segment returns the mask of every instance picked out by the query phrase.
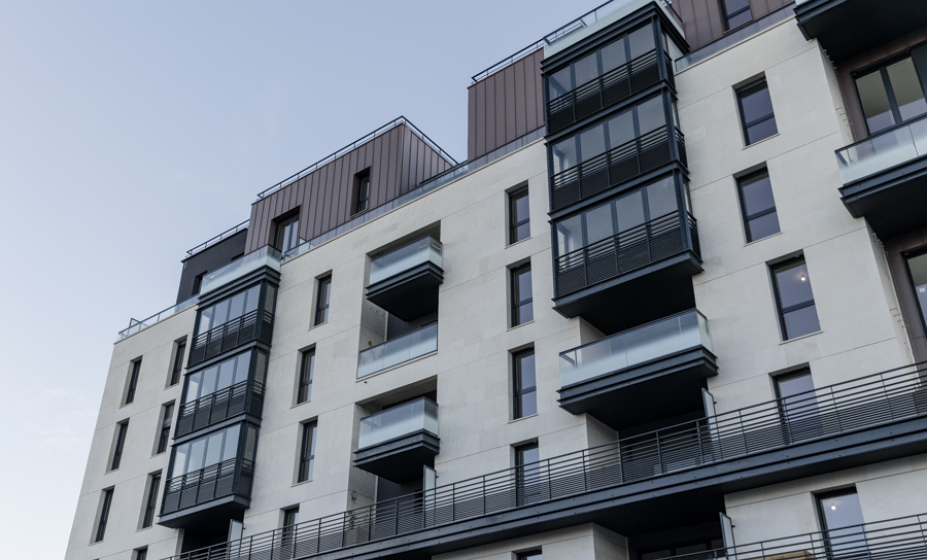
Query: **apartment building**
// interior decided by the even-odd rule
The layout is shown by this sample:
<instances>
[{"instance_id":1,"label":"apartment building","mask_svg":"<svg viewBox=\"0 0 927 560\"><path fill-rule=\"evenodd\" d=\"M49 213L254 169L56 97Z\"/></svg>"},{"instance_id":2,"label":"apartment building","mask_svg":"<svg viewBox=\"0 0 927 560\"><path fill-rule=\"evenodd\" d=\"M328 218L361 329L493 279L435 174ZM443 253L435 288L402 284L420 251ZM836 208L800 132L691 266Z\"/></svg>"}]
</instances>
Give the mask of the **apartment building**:
<instances>
[{"instance_id":1,"label":"apartment building","mask_svg":"<svg viewBox=\"0 0 927 560\"><path fill-rule=\"evenodd\" d=\"M468 160L460 164L406 119L399 118L259 194L246 221L187 252L175 305L118 333L66 558L75 560L476 559L696 560L700 559L927 558L927 347L927 7L914 0L611 0L474 77L469 90Z\"/></svg>"}]
</instances>

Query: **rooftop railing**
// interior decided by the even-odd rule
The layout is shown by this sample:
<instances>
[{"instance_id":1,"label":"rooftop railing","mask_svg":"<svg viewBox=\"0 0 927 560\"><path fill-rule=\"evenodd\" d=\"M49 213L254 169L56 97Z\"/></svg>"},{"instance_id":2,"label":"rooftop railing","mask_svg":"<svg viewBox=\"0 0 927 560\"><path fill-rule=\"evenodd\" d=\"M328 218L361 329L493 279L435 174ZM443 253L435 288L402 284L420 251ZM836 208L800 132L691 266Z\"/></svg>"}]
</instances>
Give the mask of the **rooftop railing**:
<instances>
[{"instance_id":1,"label":"rooftop railing","mask_svg":"<svg viewBox=\"0 0 927 560\"><path fill-rule=\"evenodd\" d=\"M375 130L296 173L257 194L259 200L306 176L366 143L371 141L380 136L387 133L397 126L404 125L430 147L449 162L456 165L458 162L408 120L404 116L400 116Z\"/></svg>"},{"instance_id":2,"label":"rooftop railing","mask_svg":"<svg viewBox=\"0 0 927 560\"><path fill-rule=\"evenodd\" d=\"M252 272L266 266L278 271L281 263L281 252L271 245L266 245L233 261L227 265L214 272L209 274L202 279L200 294L206 293L227 284Z\"/></svg>"},{"instance_id":3,"label":"rooftop railing","mask_svg":"<svg viewBox=\"0 0 927 560\"><path fill-rule=\"evenodd\" d=\"M375 258L371 260L370 277L370 285L375 284L419 265L430 262L441 268L443 267L442 245L440 241L434 239L430 236L426 236Z\"/></svg>"},{"instance_id":4,"label":"rooftop railing","mask_svg":"<svg viewBox=\"0 0 927 560\"><path fill-rule=\"evenodd\" d=\"M198 295L167 308L143 320L138 320L131 318L128 327L120 331L117 335L117 341L132 335L164 319L168 318L197 304L199 297Z\"/></svg>"},{"instance_id":5,"label":"rooftop railing","mask_svg":"<svg viewBox=\"0 0 927 560\"><path fill-rule=\"evenodd\" d=\"M426 397L416 399L388 409L362 419L360 425L358 449L363 449L424 430L438 436L438 404Z\"/></svg>"},{"instance_id":6,"label":"rooftop railing","mask_svg":"<svg viewBox=\"0 0 927 560\"><path fill-rule=\"evenodd\" d=\"M437 352L437 322L434 322L394 339L364 350L359 353L358 363L357 378L360 379L433 352Z\"/></svg>"},{"instance_id":7,"label":"rooftop railing","mask_svg":"<svg viewBox=\"0 0 927 560\"><path fill-rule=\"evenodd\" d=\"M583 346L560 353L561 386L564 387L615 372L689 349L703 347L712 350L706 318L699 312L693 309L640 326Z\"/></svg>"},{"instance_id":8,"label":"rooftop railing","mask_svg":"<svg viewBox=\"0 0 927 560\"><path fill-rule=\"evenodd\" d=\"M659 477L665 474L736 459L756 453L921 416L927 413L927 391L921 382L919 364L880 373L662 429L572 453L391 499L356 509L175 556L171 560L253 560L270 557L308 558L314 555L545 502Z\"/></svg>"},{"instance_id":9,"label":"rooftop railing","mask_svg":"<svg viewBox=\"0 0 927 560\"><path fill-rule=\"evenodd\" d=\"M246 220L241 223L221 233L201 244L187 251L188 257L196 253L200 252L225 240L240 232L247 230L250 220Z\"/></svg>"},{"instance_id":10,"label":"rooftop railing","mask_svg":"<svg viewBox=\"0 0 927 560\"><path fill-rule=\"evenodd\" d=\"M890 168L927 155L927 114L917 119L907 122L836 151L836 155L843 183L848 184L863 178L883 171Z\"/></svg>"}]
</instances>

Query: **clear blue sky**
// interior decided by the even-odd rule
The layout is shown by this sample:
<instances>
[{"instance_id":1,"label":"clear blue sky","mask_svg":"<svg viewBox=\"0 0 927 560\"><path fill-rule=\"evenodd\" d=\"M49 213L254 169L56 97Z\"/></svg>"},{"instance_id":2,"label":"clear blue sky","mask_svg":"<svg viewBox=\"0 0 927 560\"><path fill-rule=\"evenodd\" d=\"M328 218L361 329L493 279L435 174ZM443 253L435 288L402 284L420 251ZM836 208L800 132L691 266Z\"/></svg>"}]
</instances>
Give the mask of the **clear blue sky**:
<instances>
[{"instance_id":1,"label":"clear blue sky","mask_svg":"<svg viewBox=\"0 0 927 560\"><path fill-rule=\"evenodd\" d=\"M7 558L58 559L64 555L115 336L131 317L143 318L173 303L184 251L246 218L256 193L395 117L403 114L460 161L466 158L466 91L470 77L600 3L596 0L561 1L531 0L276 2L200 1L6 1L0 2L0 228L4 242L0 280L5 306L0 332L4 438L0 474L0 541Z\"/></svg>"}]
</instances>

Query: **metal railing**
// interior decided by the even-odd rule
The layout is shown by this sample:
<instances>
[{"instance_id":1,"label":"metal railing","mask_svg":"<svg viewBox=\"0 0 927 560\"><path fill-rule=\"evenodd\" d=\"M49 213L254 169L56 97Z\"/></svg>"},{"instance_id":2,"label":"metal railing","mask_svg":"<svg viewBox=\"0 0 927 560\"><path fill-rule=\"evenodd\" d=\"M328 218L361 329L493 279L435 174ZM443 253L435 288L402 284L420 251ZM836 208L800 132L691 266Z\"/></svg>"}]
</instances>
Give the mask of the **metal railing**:
<instances>
[{"instance_id":1,"label":"metal railing","mask_svg":"<svg viewBox=\"0 0 927 560\"><path fill-rule=\"evenodd\" d=\"M441 242L429 236L421 238L372 259L370 269L370 285L375 284L419 265L430 262L441 268L443 264L442 246Z\"/></svg>"},{"instance_id":2,"label":"metal railing","mask_svg":"<svg viewBox=\"0 0 927 560\"><path fill-rule=\"evenodd\" d=\"M240 232L247 230L250 221L246 219L245 221L221 233L201 244L187 251L188 257L219 243L224 240L229 238Z\"/></svg>"},{"instance_id":3,"label":"metal railing","mask_svg":"<svg viewBox=\"0 0 927 560\"><path fill-rule=\"evenodd\" d=\"M366 349L359 353L358 362L357 378L360 379L433 352L437 352L437 322L433 322L394 339Z\"/></svg>"},{"instance_id":4,"label":"metal railing","mask_svg":"<svg viewBox=\"0 0 927 560\"><path fill-rule=\"evenodd\" d=\"M660 560L818 560L911 560L927 558L927 513L829 530L734 546L726 549L719 549L669 557Z\"/></svg>"},{"instance_id":5,"label":"metal railing","mask_svg":"<svg viewBox=\"0 0 927 560\"><path fill-rule=\"evenodd\" d=\"M598 111L621 101L659 81L661 77L657 51L652 50L582 85L551 100L547 106L547 130L552 134ZM667 56L664 63L666 79L671 79L673 75L671 60Z\"/></svg>"},{"instance_id":6,"label":"metal railing","mask_svg":"<svg viewBox=\"0 0 927 560\"><path fill-rule=\"evenodd\" d=\"M848 184L890 168L927 155L927 114L876 134L866 139L837 150L836 155L843 183Z\"/></svg>"},{"instance_id":7,"label":"metal railing","mask_svg":"<svg viewBox=\"0 0 927 560\"><path fill-rule=\"evenodd\" d=\"M233 416L247 412L256 416L260 416L262 410L264 393L264 385L257 381L247 380L218 390L193 401L182 404L179 410L175 438L180 437L215 424Z\"/></svg>"},{"instance_id":8,"label":"metal railing","mask_svg":"<svg viewBox=\"0 0 927 560\"><path fill-rule=\"evenodd\" d=\"M438 436L438 404L425 396L420 398L389 408L360 420L358 448L360 450L377 445L401 437L424 430Z\"/></svg>"},{"instance_id":9,"label":"metal railing","mask_svg":"<svg viewBox=\"0 0 927 560\"><path fill-rule=\"evenodd\" d=\"M193 338L190 351L189 366L192 366L208 359L252 341L259 336L261 341L269 344L272 338L274 314L268 311L254 310L211 329Z\"/></svg>"},{"instance_id":10,"label":"metal railing","mask_svg":"<svg viewBox=\"0 0 927 560\"><path fill-rule=\"evenodd\" d=\"M163 516L233 494L249 497L253 479L253 461L242 458L232 458L168 480L165 485L161 514Z\"/></svg>"},{"instance_id":11,"label":"metal railing","mask_svg":"<svg viewBox=\"0 0 927 560\"><path fill-rule=\"evenodd\" d=\"M603 281L611 279L691 249L698 257L697 228L695 218L689 214L674 211L643 224L630 228L610 237L558 257L555 261L555 279L556 297L561 297ZM688 243L685 229L687 225L693 244Z\"/></svg>"},{"instance_id":12,"label":"metal railing","mask_svg":"<svg viewBox=\"0 0 927 560\"><path fill-rule=\"evenodd\" d=\"M117 341L132 335L156 323L183 311L197 304L199 299L198 295L180 303L169 307L143 320L138 320L131 318L128 327L118 332L117 337Z\"/></svg>"},{"instance_id":13,"label":"metal railing","mask_svg":"<svg viewBox=\"0 0 927 560\"><path fill-rule=\"evenodd\" d=\"M306 176L366 143L390 131L397 126L404 125L430 147L445 159L455 166L458 162L408 120L405 116L400 116L364 136L307 167L261 192L257 196L259 200Z\"/></svg>"},{"instance_id":14,"label":"metal railing","mask_svg":"<svg viewBox=\"0 0 927 560\"><path fill-rule=\"evenodd\" d=\"M671 146L671 139L674 131L680 161L685 165L687 161L684 137L680 130L664 126L649 132L552 176L550 180L552 196L552 210L556 211L597 194L662 166L674 160Z\"/></svg>"},{"instance_id":15,"label":"metal railing","mask_svg":"<svg viewBox=\"0 0 927 560\"><path fill-rule=\"evenodd\" d=\"M921 370L908 366L764 403L673 426L580 451L422 491L356 509L175 556L171 560L253 560L268 558L301 558L447 524L653 478L664 474L735 459L796 444L920 416L927 414L927 392L920 378Z\"/></svg>"},{"instance_id":16,"label":"metal railing","mask_svg":"<svg viewBox=\"0 0 927 560\"><path fill-rule=\"evenodd\" d=\"M201 295L218 288L246 275L251 272L266 266L278 271L281 263L281 254L279 250L271 245L265 245L246 254L203 278L200 291Z\"/></svg>"}]
</instances>

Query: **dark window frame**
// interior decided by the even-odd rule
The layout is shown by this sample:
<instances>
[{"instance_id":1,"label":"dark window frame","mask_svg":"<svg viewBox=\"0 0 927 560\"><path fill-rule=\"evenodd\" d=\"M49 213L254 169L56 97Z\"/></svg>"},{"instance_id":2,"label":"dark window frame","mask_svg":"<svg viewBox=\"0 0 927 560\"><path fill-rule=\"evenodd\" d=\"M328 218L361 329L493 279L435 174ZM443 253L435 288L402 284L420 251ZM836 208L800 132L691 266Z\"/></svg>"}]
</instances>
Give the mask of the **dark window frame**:
<instances>
[{"instance_id":1,"label":"dark window frame","mask_svg":"<svg viewBox=\"0 0 927 560\"><path fill-rule=\"evenodd\" d=\"M167 451L169 442L174 410L175 408L175 403L171 402L162 406L162 414L161 425L159 429L158 442L156 449L156 455Z\"/></svg>"},{"instance_id":2,"label":"dark window frame","mask_svg":"<svg viewBox=\"0 0 927 560\"><path fill-rule=\"evenodd\" d=\"M315 455L314 451L318 425L318 421L312 421L301 424L302 432L300 437L299 460L299 465L297 477L297 483L311 481L314 473L314 463Z\"/></svg>"},{"instance_id":3,"label":"dark window frame","mask_svg":"<svg viewBox=\"0 0 927 560\"><path fill-rule=\"evenodd\" d=\"M145 507L142 524L142 529L153 526L161 478L161 473L159 472L149 476L149 485L145 503Z\"/></svg>"},{"instance_id":4,"label":"dark window frame","mask_svg":"<svg viewBox=\"0 0 927 560\"><path fill-rule=\"evenodd\" d=\"M745 229L745 235L748 243L765 239L776 233L754 239L751 232L750 226L750 222L755 219L763 217L773 213L777 214L776 218L778 223L778 209L775 203L774 193L772 193L771 177L770 179L768 168L766 167L736 178L737 187L743 221ZM773 196L773 204L771 208L749 214L747 213L746 200L744 194L744 182L761 176L765 175L770 184L770 191Z\"/></svg>"},{"instance_id":5,"label":"dark window frame","mask_svg":"<svg viewBox=\"0 0 927 560\"><path fill-rule=\"evenodd\" d=\"M535 377L535 384L529 388L523 388L521 381L521 374L522 372L521 359L530 355L535 355L534 348L528 348L512 353L512 367L513 375L512 380L513 386L513 419L518 419L536 415L537 413L526 415L522 409L521 397L534 393L535 401L535 410L537 407L537 383ZM536 365L535 367L535 376L536 374Z\"/></svg>"},{"instance_id":6,"label":"dark window frame","mask_svg":"<svg viewBox=\"0 0 927 560\"><path fill-rule=\"evenodd\" d=\"M514 446L516 479L516 505L519 506L527 505L535 502L529 500L528 485L529 476L540 478L540 464L541 464L538 441L534 441L521 444ZM538 450L538 462L525 462L524 457L525 451ZM536 465L533 467L527 467L530 465Z\"/></svg>"},{"instance_id":7,"label":"dark window frame","mask_svg":"<svg viewBox=\"0 0 927 560\"><path fill-rule=\"evenodd\" d=\"M134 550L133 560L147 560L148 546L140 548Z\"/></svg>"},{"instance_id":8,"label":"dark window frame","mask_svg":"<svg viewBox=\"0 0 927 560\"><path fill-rule=\"evenodd\" d=\"M543 556L541 548L522 552L516 554L516 560L532 560L536 559L540 560Z\"/></svg>"},{"instance_id":9,"label":"dark window frame","mask_svg":"<svg viewBox=\"0 0 927 560\"><path fill-rule=\"evenodd\" d=\"M531 238L530 229L530 210L528 217L522 220L517 220L517 202L522 198L528 198L530 205L529 191L528 186L524 186L508 193L509 213L509 236L508 243L509 245ZM528 225L528 232L526 236L522 238L518 239L518 229L524 225Z\"/></svg>"},{"instance_id":10,"label":"dark window frame","mask_svg":"<svg viewBox=\"0 0 927 560\"><path fill-rule=\"evenodd\" d=\"M174 359L172 367L171 374L169 381L169 386L173 386L179 383L182 379L183 361L186 351L187 341L186 338L175 342L175 346Z\"/></svg>"},{"instance_id":11,"label":"dark window frame","mask_svg":"<svg viewBox=\"0 0 927 560\"><path fill-rule=\"evenodd\" d=\"M314 370L315 356L315 349L314 347L301 352L300 361L299 381L297 391L297 405L311 400L311 393Z\"/></svg>"},{"instance_id":12,"label":"dark window frame","mask_svg":"<svg viewBox=\"0 0 927 560\"><path fill-rule=\"evenodd\" d=\"M529 277L529 282L532 286L530 297L523 299L519 299L518 280L521 275L526 273L531 276L531 262L526 263L510 268L510 313L511 317L510 322L510 327L516 327L534 320L533 307L533 277ZM522 320L522 309L526 306L530 306L531 310L531 318L527 320Z\"/></svg>"},{"instance_id":13,"label":"dark window frame","mask_svg":"<svg viewBox=\"0 0 927 560\"><path fill-rule=\"evenodd\" d=\"M749 0L744 7L732 13L728 13L726 0L720 0L721 14L725 31L725 33L735 30L754 21L751 5L750 6ZM750 18L744 22L733 26L730 24L730 20L745 12L750 12Z\"/></svg>"},{"instance_id":14,"label":"dark window frame","mask_svg":"<svg viewBox=\"0 0 927 560\"><path fill-rule=\"evenodd\" d=\"M922 309L916 292L917 286L914 279L910 264L910 260L927 255L927 247L922 247L902 252L908 282L912 292L911 294L915 301L915 306L919 316L919 320L925 332L927 332L927 309Z\"/></svg>"},{"instance_id":15,"label":"dark window frame","mask_svg":"<svg viewBox=\"0 0 927 560\"><path fill-rule=\"evenodd\" d=\"M743 106L742 97L745 93L749 93L761 86L769 91L767 80L765 76L761 78L739 87L735 91L745 146L751 146L761 141L771 137L778 133L778 123L774 122L776 125L776 133L758 140L750 142L748 129L756 125L771 119L775 120L775 111L772 106L771 93L770 96L770 102L771 112L768 114L747 122Z\"/></svg>"},{"instance_id":16,"label":"dark window frame","mask_svg":"<svg viewBox=\"0 0 927 560\"><path fill-rule=\"evenodd\" d=\"M208 272L209 271L205 271L193 277L193 284L191 292L191 297L199 294L201 290L202 282L203 279Z\"/></svg>"},{"instance_id":17,"label":"dark window frame","mask_svg":"<svg viewBox=\"0 0 927 560\"><path fill-rule=\"evenodd\" d=\"M317 280L316 308L314 316L314 326L320 325L328 322L331 296L332 282L332 274L327 274Z\"/></svg>"},{"instance_id":18,"label":"dark window frame","mask_svg":"<svg viewBox=\"0 0 927 560\"><path fill-rule=\"evenodd\" d=\"M888 72L888 67L893 65L907 58L911 59L914 66L915 73L921 86L922 91L927 98L927 91L924 86L925 81L921 79L916 62L910 50L906 52L868 67L868 68L850 73L852 78L859 109L863 116L863 120L866 127L866 137L886 133L894 129L899 128L914 120L925 118L925 113L905 120L901 117L900 110ZM869 129L869 124L863 109L863 101L857 84L857 80L878 72L880 75L895 124L873 132Z\"/></svg>"},{"instance_id":19,"label":"dark window frame","mask_svg":"<svg viewBox=\"0 0 927 560\"><path fill-rule=\"evenodd\" d=\"M300 217L299 208L294 210L274 219L273 223L274 227L274 237L272 246L281 252L285 252L298 245L299 233L298 235ZM290 245L286 247L282 246L286 236L286 229L295 224L296 231Z\"/></svg>"},{"instance_id":20,"label":"dark window frame","mask_svg":"<svg viewBox=\"0 0 927 560\"><path fill-rule=\"evenodd\" d=\"M117 470L121 464L121 460L124 450L129 421L128 419L117 423L117 431L113 454L110 464L110 471Z\"/></svg>"},{"instance_id":21,"label":"dark window frame","mask_svg":"<svg viewBox=\"0 0 927 560\"><path fill-rule=\"evenodd\" d=\"M105 532L111 507L114 490L114 486L103 490L102 502L99 516L97 520L96 529L94 533L94 543L102 542L105 536Z\"/></svg>"},{"instance_id":22,"label":"dark window frame","mask_svg":"<svg viewBox=\"0 0 927 560\"><path fill-rule=\"evenodd\" d=\"M834 554L831 531L839 531L843 528L829 528L827 525L827 518L823 503L826 499L854 494L859 498L858 488L854 485L842 488L814 494L816 509L818 520L822 530L825 549L829 558L836 557L839 555ZM865 532L862 537L865 539Z\"/></svg>"},{"instance_id":23,"label":"dark window frame","mask_svg":"<svg viewBox=\"0 0 927 560\"><path fill-rule=\"evenodd\" d=\"M783 308L781 305L781 297L779 283L776 275L777 271L788 268L803 263L807 268L807 262L802 254L773 264L769 266L773 287L775 304L777 311L781 335L784 341L793 340L814 333L807 333L800 335L790 337L786 328L785 315L792 312L816 305L812 290L812 299ZM819 329L820 331L820 321L818 317ZM810 270L808 274L810 282Z\"/></svg>"},{"instance_id":24,"label":"dark window frame","mask_svg":"<svg viewBox=\"0 0 927 560\"><path fill-rule=\"evenodd\" d=\"M352 215L363 213L370 209L370 194L371 180L370 167L355 175L354 202L354 211Z\"/></svg>"},{"instance_id":25,"label":"dark window frame","mask_svg":"<svg viewBox=\"0 0 927 560\"><path fill-rule=\"evenodd\" d=\"M140 369L142 362L142 358L137 359L132 361L130 367L129 379L128 380L124 404L125 405L131 404L134 400L137 390L138 383L140 375Z\"/></svg>"}]
</instances>

